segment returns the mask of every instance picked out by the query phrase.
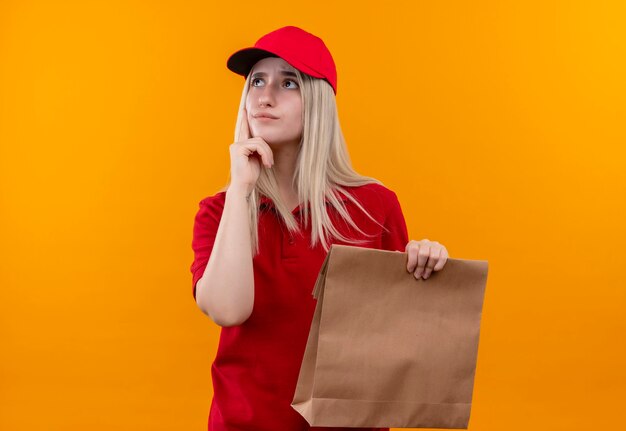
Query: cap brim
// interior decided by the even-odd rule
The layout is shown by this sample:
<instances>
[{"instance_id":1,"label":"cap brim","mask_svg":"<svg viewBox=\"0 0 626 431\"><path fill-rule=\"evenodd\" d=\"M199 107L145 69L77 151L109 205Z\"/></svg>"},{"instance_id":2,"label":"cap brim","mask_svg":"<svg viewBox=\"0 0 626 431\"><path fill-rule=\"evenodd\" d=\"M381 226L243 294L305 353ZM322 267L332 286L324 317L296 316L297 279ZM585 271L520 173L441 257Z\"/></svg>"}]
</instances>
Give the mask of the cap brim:
<instances>
[{"instance_id":1,"label":"cap brim","mask_svg":"<svg viewBox=\"0 0 626 431\"><path fill-rule=\"evenodd\" d=\"M267 57L279 57L277 54L257 48L251 47L239 50L230 56L227 61L227 68L235 73L246 77L256 62Z\"/></svg>"}]
</instances>

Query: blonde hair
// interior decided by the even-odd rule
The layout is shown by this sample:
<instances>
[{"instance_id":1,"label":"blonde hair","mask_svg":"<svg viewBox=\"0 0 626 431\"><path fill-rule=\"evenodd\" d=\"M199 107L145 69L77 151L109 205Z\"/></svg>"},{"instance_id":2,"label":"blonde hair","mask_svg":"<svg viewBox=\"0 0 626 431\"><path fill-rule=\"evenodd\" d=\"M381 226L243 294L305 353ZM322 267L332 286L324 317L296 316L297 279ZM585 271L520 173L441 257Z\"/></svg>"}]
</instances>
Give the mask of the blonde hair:
<instances>
[{"instance_id":1,"label":"blonde hair","mask_svg":"<svg viewBox=\"0 0 626 431\"><path fill-rule=\"evenodd\" d=\"M330 249L331 236L349 244L360 245L366 243L366 239L359 240L342 235L333 225L326 208L326 197L344 220L358 232L368 238L375 235L365 233L354 223L337 192L350 200L372 220L381 226L344 187L360 186L371 183L382 184L378 179L360 175L353 169L339 122L335 96L331 85L323 79L319 79L295 70L302 100L303 130L299 148L293 180L293 185L303 206L303 221L306 228L311 221L311 247L315 247L319 241L326 252ZM261 162L261 172L249 199L249 215L253 256L259 253L258 232L259 203L261 195L270 198L290 233L299 232L299 226L290 210L282 200L273 169L267 169ZM235 142L240 141L243 114L250 83L250 74L248 74L241 98L234 136ZM227 191L231 178L221 191ZM310 215L307 204L311 207Z\"/></svg>"}]
</instances>

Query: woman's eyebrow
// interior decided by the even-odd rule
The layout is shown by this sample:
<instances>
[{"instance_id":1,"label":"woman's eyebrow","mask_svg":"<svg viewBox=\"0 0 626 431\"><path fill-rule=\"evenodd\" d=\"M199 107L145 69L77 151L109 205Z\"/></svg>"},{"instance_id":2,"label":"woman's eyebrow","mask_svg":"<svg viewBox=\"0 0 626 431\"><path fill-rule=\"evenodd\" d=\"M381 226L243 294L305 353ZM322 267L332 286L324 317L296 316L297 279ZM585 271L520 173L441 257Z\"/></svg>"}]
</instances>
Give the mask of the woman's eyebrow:
<instances>
[{"instance_id":1,"label":"woman's eyebrow","mask_svg":"<svg viewBox=\"0 0 626 431\"><path fill-rule=\"evenodd\" d=\"M294 72L287 70L281 70L280 73L284 76L296 77L296 75ZM255 78L268 75L264 72L255 72L251 77L251 78Z\"/></svg>"}]
</instances>

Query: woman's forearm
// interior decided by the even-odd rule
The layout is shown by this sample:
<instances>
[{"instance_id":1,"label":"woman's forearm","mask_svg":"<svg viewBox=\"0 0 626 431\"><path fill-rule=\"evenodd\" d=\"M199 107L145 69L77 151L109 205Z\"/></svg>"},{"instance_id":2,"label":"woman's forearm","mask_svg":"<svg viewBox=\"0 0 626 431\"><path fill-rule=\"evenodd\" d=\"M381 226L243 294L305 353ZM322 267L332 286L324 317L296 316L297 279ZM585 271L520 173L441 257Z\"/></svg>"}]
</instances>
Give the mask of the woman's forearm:
<instances>
[{"instance_id":1,"label":"woman's forearm","mask_svg":"<svg viewBox=\"0 0 626 431\"><path fill-rule=\"evenodd\" d=\"M251 249L250 228L247 197L247 190L243 187L236 187L231 184L226 193L224 208L211 254L203 275L196 284L196 301L200 309L206 314L217 324L221 326L233 326L243 323L251 314L254 301L254 287L253 262Z\"/></svg>"}]
</instances>

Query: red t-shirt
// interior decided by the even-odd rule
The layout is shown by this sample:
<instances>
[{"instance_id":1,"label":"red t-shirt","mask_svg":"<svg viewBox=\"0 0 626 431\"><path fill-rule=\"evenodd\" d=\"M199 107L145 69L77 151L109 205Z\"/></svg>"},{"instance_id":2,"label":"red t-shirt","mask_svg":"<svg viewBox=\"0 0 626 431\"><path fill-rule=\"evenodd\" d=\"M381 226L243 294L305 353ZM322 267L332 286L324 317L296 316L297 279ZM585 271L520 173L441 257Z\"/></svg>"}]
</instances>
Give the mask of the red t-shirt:
<instances>
[{"instance_id":1,"label":"red t-shirt","mask_svg":"<svg viewBox=\"0 0 626 431\"><path fill-rule=\"evenodd\" d=\"M212 431L239 430L256 431L353 430L366 430L355 428L310 427L306 421L291 405L316 304L312 291L320 269L327 254L319 243L314 249L310 248L311 226L292 237L277 213L270 198L261 197L259 213L259 241L260 253L253 258L254 284L254 304L252 314L242 325L222 327L217 353L211 369L214 393L208 420L208 429ZM396 194L382 185L372 184L346 188L372 216L390 231L386 233L348 199L343 197L347 209L356 224L365 232L377 235L364 247L404 252L408 239L406 223ZM195 256L191 268L194 299L196 282L203 274L213 247L225 201L225 192L220 192L200 201L194 224L192 246ZM329 215L335 226L342 234L361 239L332 206L327 204ZM291 212L303 228L299 206ZM333 238L330 243L346 244ZM368 428L368 430L388 430L388 428Z\"/></svg>"}]
</instances>

